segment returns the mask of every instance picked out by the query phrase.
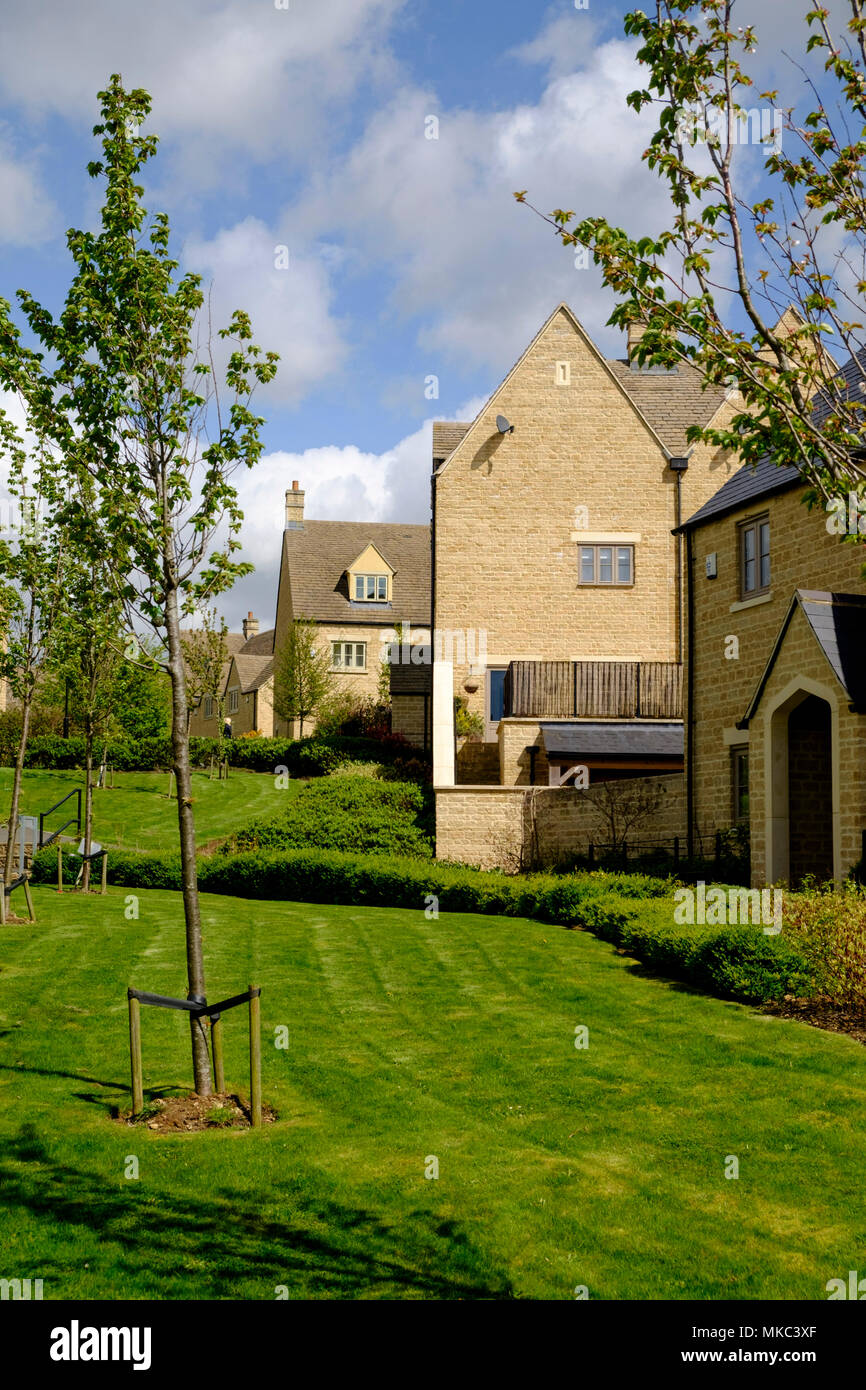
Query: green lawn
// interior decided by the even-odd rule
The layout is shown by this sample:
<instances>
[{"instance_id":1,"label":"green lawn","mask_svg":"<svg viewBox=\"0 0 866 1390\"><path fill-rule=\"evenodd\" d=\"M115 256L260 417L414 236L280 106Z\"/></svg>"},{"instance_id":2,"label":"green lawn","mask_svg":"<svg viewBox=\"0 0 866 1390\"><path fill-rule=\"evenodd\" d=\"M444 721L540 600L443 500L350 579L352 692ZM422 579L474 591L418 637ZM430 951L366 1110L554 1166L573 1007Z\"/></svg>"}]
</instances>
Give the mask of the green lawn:
<instances>
[{"instance_id":1,"label":"green lawn","mask_svg":"<svg viewBox=\"0 0 866 1390\"><path fill-rule=\"evenodd\" d=\"M168 802L169 773L132 772L114 774L115 787L95 791L93 831L96 841L136 850L177 850L178 840L176 801ZM288 789L279 790L272 775L232 769L228 781L210 780L206 772L193 772L193 787L197 843L201 846L244 827L251 819L275 814L301 783L291 782ZM49 809L70 791L84 785L83 772L26 770L23 776L21 814L36 815ZM7 817L13 769L0 767L0 815ZM59 811L46 828L61 824L66 815Z\"/></svg>"},{"instance_id":2,"label":"green lawn","mask_svg":"<svg viewBox=\"0 0 866 1390\"><path fill-rule=\"evenodd\" d=\"M172 893L140 893L140 920L124 919L125 889L84 900L36 890L38 926L8 926L0 937L0 1232L4 1277L43 1277L45 1298L271 1298L282 1284L293 1298L571 1298L580 1284L595 1298L826 1298L826 1280L866 1266L866 1196L861 1175L866 1136L866 1049L843 1037L767 1017L651 979L592 936L528 921L417 912L203 899L210 997L262 985L265 1099L278 1108L279 1122L260 1131L164 1137L111 1122L111 1108L128 1104L127 982L159 993L185 993L181 903ZM143 1009L145 1085L150 1091L188 1084L188 1028L182 1015ZM229 1084L246 1090L246 1012L226 1015L226 1065ZM589 1049L574 1049L575 1026L589 1027ZM739 1180L723 1177L727 1155L739 1156ZM272 1045L279 1024L289 1027L289 1050ZM436 1155L440 1178L425 1180L425 1161ZM130 1155L140 1162L138 1181L123 1176Z\"/></svg>"}]
</instances>

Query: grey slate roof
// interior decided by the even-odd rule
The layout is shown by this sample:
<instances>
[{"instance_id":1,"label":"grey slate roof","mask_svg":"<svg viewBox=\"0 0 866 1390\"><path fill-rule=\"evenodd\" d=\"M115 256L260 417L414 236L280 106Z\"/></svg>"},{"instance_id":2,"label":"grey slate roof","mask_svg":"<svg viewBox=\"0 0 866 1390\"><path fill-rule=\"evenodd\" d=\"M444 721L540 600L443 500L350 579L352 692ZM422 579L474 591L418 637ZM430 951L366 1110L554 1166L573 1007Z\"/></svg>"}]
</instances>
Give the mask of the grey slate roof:
<instances>
[{"instance_id":1,"label":"grey slate roof","mask_svg":"<svg viewBox=\"0 0 866 1390\"><path fill-rule=\"evenodd\" d=\"M797 590L780 629L767 664L740 727L744 727L754 715L796 609L800 607L837 680L857 712L866 712L866 596L862 595L824 591Z\"/></svg>"},{"instance_id":2,"label":"grey slate roof","mask_svg":"<svg viewBox=\"0 0 866 1390\"><path fill-rule=\"evenodd\" d=\"M754 466L747 464L742 467L696 512L676 530L684 531L732 512L752 501L756 502L766 497L799 485L805 488L802 478L797 468L791 465L777 465L767 457Z\"/></svg>"},{"instance_id":3,"label":"grey slate roof","mask_svg":"<svg viewBox=\"0 0 866 1390\"><path fill-rule=\"evenodd\" d=\"M768 458L760 461L754 468L750 464L745 465L712 497L678 529L684 531L692 527L735 510L751 501L756 501L799 484L805 489L805 485L796 467L786 464L778 465ZM866 347L849 359L834 379L834 395L818 392L811 416L817 425L821 425L832 412L835 402L848 397L866 401Z\"/></svg>"},{"instance_id":4,"label":"grey slate roof","mask_svg":"<svg viewBox=\"0 0 866 1390\"><path fill-rule=\"evenodd\" d=\"M429 526L391 523L304 521L303 527L284 531L284 559L290 578L293 610L296 617L329 623L393 626L398 621L429 626L431 601L431 543ZM374 544L393 569L392 603L357 603L350 598L346 570L369 544Z\"/></svg>"},{"instance_id":5,"label":"grey slate roof","mask_svg":"<svg viewBox=\"0 0 866 1390\"><path fill-rule=\"evenodd\" d=\"M823 423L833 411L834 403L849 398L853 400L866 401L866 347L848 360L833 382L833 396L819 390L813 412L813 417L818 424Z\"/></svg>"},{"instance_id":6,"label":"grey slate roof","mask_svg":"<svg viewBox=\"0 0 866 1390\"><path fill-rule=\"evenodd\" d=\"M713 386L703 388L701 371L681 362L675 372L633 369L626 359L607 360L608 365L635 405L673 456L682 456L690 449L685 433L689 425L706 426L726 399L725 388Z\"/></svg>"},{"instance_id":7,"label":"grey slate roof","mask_svg":"<svg viewBox=\"0 0 866 1390\"><path fill-rule=\"evenodd\" d=\"M548 757L610 757L614 758L655 757L682 757L684 749L683 725L681 721L572 721L550 722L540 722Z\"/></svg>"}]
</instances>

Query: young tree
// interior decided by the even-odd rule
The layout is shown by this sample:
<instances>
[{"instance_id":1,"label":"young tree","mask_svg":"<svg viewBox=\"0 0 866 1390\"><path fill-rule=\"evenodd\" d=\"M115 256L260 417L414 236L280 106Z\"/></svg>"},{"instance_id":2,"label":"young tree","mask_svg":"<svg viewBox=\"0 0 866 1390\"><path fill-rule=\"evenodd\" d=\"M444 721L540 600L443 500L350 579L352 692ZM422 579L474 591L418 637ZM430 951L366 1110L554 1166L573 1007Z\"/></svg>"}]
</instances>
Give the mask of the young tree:
<instances>
[{"instance_id":1,"label":"young tree","mask_svg":"<svg viewBox=\"0 0 866 1390\"><path fill-rule=\"evenodd\" d=\"M140 640L135 660L127 642L124 646L125 658L116 669L112 698L116 737L133 741L163 737L170 733L171 721L171 684L165 669L165 654L160 645L153 641Z\"/></svg>"},{"instance_id":2,"label":"young tree","mask_svg":"<svg viewBox=\"0 0 866 1390\"><path fill-rule=\"evenodd\" d=\"M791 91L785 99L775 90L760 91L755 107L750 63L759 39L753 26L738 26L737 0L656 0L649 15L635 10L625 18L625 32L641 41L638 57L646 72L645 85L627 97L635 112L653 108L658 122L643 159L668 186L671 218L661 232L633 234L599 216L558 209L546 217L566 245L587 248L618 301L609 323L646 325L635 355L641 364L694 363L709 383L737 385L742 407L725 427L690 428L689 437L737 451L746 462L766 456L797 466L809 486L808 501L831 503L866 481L866 363L863 295L866 290L866 13L865 0L842 0L838 9L849 17L834 30L827 7L809 9L802 53L791 64ZM842 379L830 351L853 361ZM807 99L798 111L794 88ZM784 333L776 327L787 309Z\"/></svg>"},{"instance_id":3,"label":"young tree","mask_svg":"<svg viewBox=\"0 0 866 1390\"><path fill-rule=\"evenodd\" d=\"M54 647L55 668L69 692L85 741L85 777L82 888L85 893L89 890L91 870L90 856L92 844L94 748L99 739L105 744L114 726L114 695L118 672L123 656L120 645L122 638L120 604L111 589L106 587L100 564L85 556L69 560L65 572L62 599L57 620Z\"/></svg>"},{"instance_id":4,"label":"young tree","mask_svg":"<svg viewBox=\"0 0 866 1390\"><path fill-rule=\"evenodd\" d=\"M218 617L216 610L206 608L201 611L202 627L186 631L181 640L187 671L187 694L190 712L203 698L211 698L215 703L217 719L218 758L222 761L222 745L225 708L224 671L229 658L226 621Z\"/></svg>"},{"instance_id":5,"label":"young tree","mask_svg":"<svg viewBox=\"0 0 866 1390\"><path fill-rule=\"evenodd\" d=\"M290 724L297 720L299 724L299 734L303 737L305 722L326 710L335 694L335 678L332 671L328 652L317 645L317 628L315 622L299 619L290 626L284 646L276 659L274 681L274 711L280 719Z\"/></svg>"},{"instance_id":6,"label":"young tree","mask_svg":"<svg viewBox=\"0 0 866 1390\"><path fill-rule=\"evenodd\" d=\"M106 185L99 229L67 234L76 271L62 311L57 319L24 290L17 295L28 325L53 368L49 389L40 387L41 356L24 346L5 306L0 305L0 385L14 386L27 400L32 416L62 456L69 481L68 520L79 542L101 557L121 604L128 632L150 628L165 649L163 665L171 681L173 759L176 776L189 998L205 998L187 717L188 704L181 638L181 619L252 569L236 560L242 518L232 477L237 468L253 466L263 452L259 418L250 408L254 388L275 376L277 358L254 345L248 316L238 310L217 336L230 348L226 367L217 373L213 343L201 318L203 296L198 275L176 277L177 263L169 254L170 229L166 214L147 215L138 178L158 143L139 131L152 106L145 90L127 91L116 74L100 96L102 117L93 132L101 138L102 157L88 165L88 173ZM207 1038L199 1017L190 1015L195 1090L206 1095L212 1090Z\"/></svg>"},{"instance_id":7,"label":"young tree","mask_svg":"<svg viewBox=\"0 0 866 1390\"><path fill-rule=\"evenodd\" d=\"M13 876L13 850L18 822L23 765L30 733L31 714L39 680L52 655L62 597L64 555L62 535L55 521L56 492L50 462L40 448L31 489L28 478L29 455L22 442L6 435L7 446L11 444L9 492L18 499L17 539L3 549L4 580L0 597L5 629L5 641L0 666L8 688L20 709L20 729L14 763L12 790L8 820L4 884L9 885Z\"/></svg>"}]
</instances>

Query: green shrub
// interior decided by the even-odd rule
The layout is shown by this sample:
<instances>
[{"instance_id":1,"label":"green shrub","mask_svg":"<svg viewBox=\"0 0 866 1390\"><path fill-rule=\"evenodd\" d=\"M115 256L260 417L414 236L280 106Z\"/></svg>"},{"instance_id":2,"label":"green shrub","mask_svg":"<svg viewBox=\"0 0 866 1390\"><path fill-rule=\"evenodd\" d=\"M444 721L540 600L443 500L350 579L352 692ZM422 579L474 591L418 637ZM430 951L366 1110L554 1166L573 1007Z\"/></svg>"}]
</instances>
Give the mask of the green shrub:
<instances>
[{"instance_id":1,"label":"green shrub","mask_svg":"<svg viewBox=\"0 0 866 1390\"><path fill-rule=\"evenodd\" d=\"M142 888L154 888L180 891L182 887L180 854L163 856L120 850L109 850L107 882L117 885ZM57 853L55 845L36 853L32 862L32 881L37 884L54 884L57 880ZM63 880L66 885L74 883L81 865L80 857L64 846L63 863ZM101 862L96 860L96 877L101 871Z\"/></svg>"},{"instance_id":2,"label":"green shrub","mask_svg":"<svg viewBox=\"0 0 866 1390\"><path fill-rule=\"evenodd\" d=\"M819 960L810 956L796 936L767 936L759 926L722 927L677 925L674 921L669 882L629 874L578 873L568 877L543 873L518 877L416 858L399 858L307 848L261 849L199 858L198 880L201 891L245 898L409 908L421 911L435 899L440 911L480 913L532 918L568 927L583 927L624 950L654 970L723 997L755 1004L789 995L808 995L820 987L823 979ZM108 883L133 888L181 889L180 858L110 851L109 855ZM57 854L49 848L34 859L34 882L55 882ZM74 878L78 861L66 855L68 879Z\"/></svg>"},{"instance_id":3,"label":"green shrub","mask_svg":"<svg viewBox=\"0 0 866 1390\"><path fill-rule=\"evenodd\" d=\"M389 768L409 764L418 769L419 777L426 772L427 762L416 757L417 751L396 735L381 739L314 735L310 738L299 740L242 737L220 741L214 738L194 737L189 740L193 765L205 766L220 752L234 767L273 774L278 767L286 767L291 777L306 778L326 775L346 762L376 763ZM108 747L109 764L117 771L169 770L173 764L172 741L167 736L128 741L110 741ZM69 770L84 767L85 741L80 735L65 739L55 733L34 735L29 741L25 762L28 768ZM14 743L0 741L0 756L8 766L14 759ZM94 761L101 760L103 748L100 742L94 750Z\"/></svg>"},{"instance_id":4,"label":"green shrub","mask_svg":"<svg viewBox=\"0 0 866 1390\"><path fill-rule=\"evenodd\" d=\"M309 783L289 802L281 816L252 823L234 835L222 849L226 853L256 849L291 849L305 846L356 852L432 857L432 793L416 783L382 782L369 777L349 774Z\"/></svg>"}]
</instances>

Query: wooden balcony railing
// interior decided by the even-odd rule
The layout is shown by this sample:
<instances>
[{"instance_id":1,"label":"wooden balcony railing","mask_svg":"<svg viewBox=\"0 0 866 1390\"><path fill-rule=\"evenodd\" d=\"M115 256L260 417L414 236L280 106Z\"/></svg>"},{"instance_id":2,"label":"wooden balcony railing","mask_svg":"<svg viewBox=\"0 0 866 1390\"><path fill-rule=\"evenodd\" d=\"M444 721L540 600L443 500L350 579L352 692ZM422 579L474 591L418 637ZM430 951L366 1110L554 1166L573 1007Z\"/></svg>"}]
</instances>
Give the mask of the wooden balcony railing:
<instances>
[{"instance_id":1,"label":"wooden balcony railing","mask_svg":"<svg viewBox=\"0 0 866 1390\"><path fill-rule=\"evenodd\" d=\"M673 662L533 661L512 661L506 672L504 698L504 717L555 718L652 718L677 720L682 718L682 665Z\"/></svg>"}]
</instances>

